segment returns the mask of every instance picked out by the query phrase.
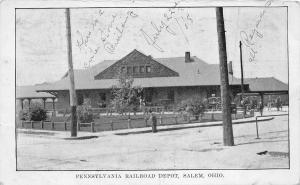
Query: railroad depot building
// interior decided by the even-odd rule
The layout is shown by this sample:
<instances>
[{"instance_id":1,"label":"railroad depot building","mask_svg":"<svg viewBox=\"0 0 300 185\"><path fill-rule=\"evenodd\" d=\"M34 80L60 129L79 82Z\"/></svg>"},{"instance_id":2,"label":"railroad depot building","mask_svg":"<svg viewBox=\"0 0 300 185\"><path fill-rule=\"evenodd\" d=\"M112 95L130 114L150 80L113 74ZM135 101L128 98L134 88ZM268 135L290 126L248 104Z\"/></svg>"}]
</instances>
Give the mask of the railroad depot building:
<instances>
[{"instance_id":1,"label":"railroad depot building","mask_svg":"<svg viewBox=\"0 0 300 185\"><path fill-rule=\"evenodd\" d=\"M79 105L85 102L89 102L92 107L97 108L101 107L104 108L109 105L112 97L111 91L113 85L118 85L118 75L120 71L132 76L134 79L133 85L143 87L143 99L149 105L160 105L165 104L172 105L176 105L183 101L194 97L201 99L208 98L213 96L220 97L220 73L218 64L209 64L200 59L195 56L190 56L190 52L183 53L184 57L162 58L153 58L136 50L134 50L119 60L115 61L111 60L106 60L86 69L82 69L74 70L76 94ZM69 83L68 72L61 79L55 82L36 86L36 92L47 92L57 97L56 109L62 109L69 108ZM253 88L255 93L272 93L276 92L288 94L288 85L272 77L271 78L247 79L244 86L246 92L251 92ZM232 98L241 91L240 79L235 78L230 72L229 77L229 82Z\"/></svg>"}]
</instances>

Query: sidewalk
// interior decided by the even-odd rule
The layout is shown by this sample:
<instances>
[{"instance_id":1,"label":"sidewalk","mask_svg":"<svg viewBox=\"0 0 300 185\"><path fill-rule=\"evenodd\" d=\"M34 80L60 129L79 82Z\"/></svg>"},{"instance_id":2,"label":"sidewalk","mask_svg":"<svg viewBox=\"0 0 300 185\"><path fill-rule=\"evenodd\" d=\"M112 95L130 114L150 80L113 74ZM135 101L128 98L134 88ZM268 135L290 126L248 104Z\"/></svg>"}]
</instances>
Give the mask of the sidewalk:
<instances>
[{"instance_id":1,"label":"sidewalk","mask_svg":"<svg viewBox=\"0 0 300 185\"><path fill-rule=\"evenodd\" d=\"M58 131L18 130L17 141L17 169L22 170L135 170L190 169L268 169L289 168L288 123L288 116L260 117L258 123L260 140L256 138L256 130L255 117L241 120L234 120L233 130L234 134L234 146L230 147L222 145L223 137L222 135L223 131L220 121L205 123L196 123L180 125L158 126L159 131L156 133L151 133L151 127L93 133L87 132L79 132L77 137L74 138L70 137L70 132Z\"/></svg>"},{"instance_id":2,"label":"sidewalk","mask_svg":"<svg viewBox=\"0 0 300 185\"><path fill-rule=\"evenodd\" d=\"M151 127L145 127L141 128L138 128L126 129L110 131L96 132L92 133L93 132L85 132L79 131L76 138L71 138L70 135L70 131L54 131L46 130L26 129L18 128L17 131L18 133L39 135L37 136L42 137L43 137L59 139L88 139L102 136L113 135L122 135L137 134L150 133L151 131ZM158 132L173 130L186 129L190 128L205 127L222 126L222 121L215 121L213 122L191 123L187 124L169 125L158 125L157 128ZM253 117L249 118L235 120L231 120L233 124L240 124L256 122L256 117ZM272 120L274 118L271 116L269 117L259 117L258 120L259 122Z\"/></svg>"}]
</instances>

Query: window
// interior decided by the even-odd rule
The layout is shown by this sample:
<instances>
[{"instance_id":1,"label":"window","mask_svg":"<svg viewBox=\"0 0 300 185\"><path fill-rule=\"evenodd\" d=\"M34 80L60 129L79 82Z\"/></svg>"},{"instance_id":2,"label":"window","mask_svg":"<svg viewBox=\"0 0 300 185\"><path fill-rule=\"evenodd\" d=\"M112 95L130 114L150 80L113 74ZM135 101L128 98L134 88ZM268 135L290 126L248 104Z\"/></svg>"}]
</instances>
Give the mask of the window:
<instances>
[{"instance_id":1,"label":"window","mask_svg":"<svg viewBox=\"0 0 300 185\"><path fill-rule=\"evenodd\" d=\"M140 73L144 73L145 71L145 67L144 66L140 66Z\"/></svg>"},{"instance_id":2,"label":"window","mask_svg":"<svg viewBox=\"0 0 300 185\"><path fill-rule=\"evenodd\" d=\"M124 67L121 67L121 73L124 73L126 71L126 67L122 66Z\"/></svg>"},{"instance_id":3,"label":"window","mask_svg":"<svg viewBox=\"0 0 300 185\"><path fill-rule=\"evenodd\" d=\"M99 93L99 94L101 101L106 101L106 94L104 93Z\"/></svg>"},{"instance_id":4,"label":"window","mask_svg":"<svg viewBox=\"0 0 300 185\"><path fill-rule=\"evenodd\" d=\"M146 66L146 72L149 73L151 72L151 66Z\"/></svg>"},{"instance_id":5,"label":"window","mask_svg":"<svg viewBox=\"0 0 300 185\"><path fill-rule=\"evenodd\" d=\"M132 74L132 67L131 66L127 66L127 74Z\"/></svg>"},{"instance_id":6,"label":"window","mask_svg":"<svg viewBox=\"0 0 300 185\"><path fill-rule=\"evenodd\" d=\"M175 95L174 90L170 89L172 90L169 90L167 94L167 98L172 102L174 102Z\"/></svg>"},{"instance_id":7,"label":"window","mask_svg":"<svg viewBox=\"0 0 300 185\"><path fill-rule=\"evenodd\" d=\"M99 103L97 103L100 108L105 108L106 106L106 93L99 93L100 100L97 102Z\"/></svg>"},{"instance_id":8,"label":"window","mask_svg":"<svg viewBox=\"0 0 300 185\"><path fill-rule=\"evenodd\" d=\"M83 94L79 93L81 94L77 94L77 103L78 105L82 105L84 101L84 99Z\"/></svg>"},{"instance_id":9,"label":"window","mask_svg":"<svg viewBox=\"0 0 300 185\"><path fill-rule=\"evenodd\" d=\"M212 89L208 90L208 97L216 97L217 90L215 89Z\"/></svg>"},{"instance_id":10,"label":"window","mask_svg":"<svg viewBox=\"0 0 300 185\"><path fill-rule=\"evenodd\" d=\"M134 74L138 73L138 66L133 66L133 72Z\"/></svg>"}]
</instances>

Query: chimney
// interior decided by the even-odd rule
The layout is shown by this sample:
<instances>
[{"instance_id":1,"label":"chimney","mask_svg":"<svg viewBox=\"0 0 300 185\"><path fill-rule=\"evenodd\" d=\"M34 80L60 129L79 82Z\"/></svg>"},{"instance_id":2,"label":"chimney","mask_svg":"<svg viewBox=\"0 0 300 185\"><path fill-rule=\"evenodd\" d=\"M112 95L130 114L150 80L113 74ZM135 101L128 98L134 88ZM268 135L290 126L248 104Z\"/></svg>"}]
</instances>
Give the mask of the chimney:
<instances>
[{"instance_id":1,"label":"chimney","mask_svg":"<svg viewBox=\"0 0 300 185\"><path fill-rule=\"evenodd\" d=\"M190 53L191 52L185 52L185 62L187 63L191 62Z\"/></svg>"}]
</instances>

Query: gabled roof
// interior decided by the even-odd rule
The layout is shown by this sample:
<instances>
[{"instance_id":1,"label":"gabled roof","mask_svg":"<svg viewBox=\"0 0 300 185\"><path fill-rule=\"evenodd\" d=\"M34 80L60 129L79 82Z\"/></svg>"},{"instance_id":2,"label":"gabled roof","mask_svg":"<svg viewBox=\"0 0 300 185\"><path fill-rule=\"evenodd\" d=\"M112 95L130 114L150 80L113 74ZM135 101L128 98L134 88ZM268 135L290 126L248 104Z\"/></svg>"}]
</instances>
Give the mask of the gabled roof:
<instances>
[{"instance_id":1,"label":"gabled roof","mask_svg":"<svg viewBox=\"0 0 300 185\"><path fill-rule=\"evenodd\" d=\"M188 86L211 86L220 85L220 79L219 64L209 64L198 58L194 56L195 57L191 57L193 62L185 63L185 57L156 58L152 58L156 61L176 72L180 75L179 76L173 77L162 77L140 78L135 78L133 85L138 85L145 88L148 87L165 87ZM94 77L101 72L116 62L112 60L106 60L86 69L74 70L75 82L75 87L77 90L92 89L110 89L113 85L117 85L117 79L107 79L95 80ZM62 79L51 84L47 85L39 86L37 90L40 91L48 91L69 90L69 81L66 74ZM230 85L238 85L240 82L236 77L230 77L229 80Z\"/></svg>"},{"instance_id":2,"label":"gabled roof","mask_svg":"<svg viewBox=\"0 0 300 185\"><path fill-rule=\"evenodd\" d=\"M53 98L56 97L48 93L42 92L36 92L36 87L38 86L17 86L16 89L16 98L19 99L31 98L32 99L49 98Z\"/></svg>"},{"instance_id":3,"label":"gabled roof","mask_svg":"<svg viewBox=\"0 0 300 185\"><path fill-rule=\"evenodd\" d=\"M104 79L118 78L118 72L119 74L121 68L127 66L134 66L138 67L141 66L152 66L152 68L151 73L134 73L131 75L135 78L140 78L161 77L169 77L180 76L177 72L158 62L150 56L148 56L135 49L127 55L121 59L117 61L105 69L95 76L95 80Z\"/></svg>"},{"instance_id":4,"label":"gabled roof","mask_svg":"<svg viewBox=\"0 0 300 185\"><path fill-rule=\"evenodd\" d=\"M285 92L283 91L288 91L288 84L285 83L273 77L265 77L263 78L248 78L244 79L244 82L249 84L249 88L251 92L269 92L280 91Z\"/></svg>"}]
</instances>

